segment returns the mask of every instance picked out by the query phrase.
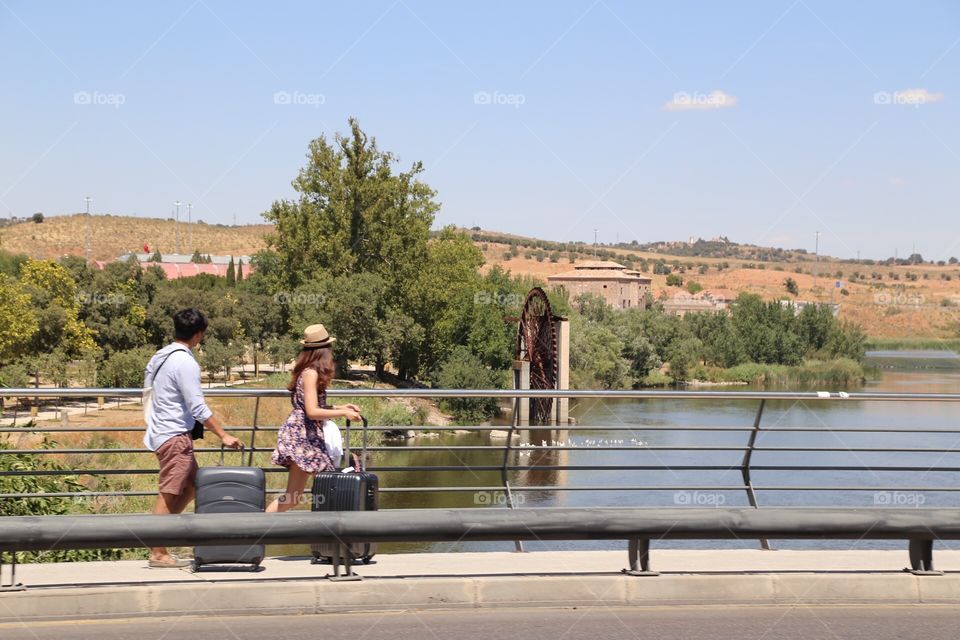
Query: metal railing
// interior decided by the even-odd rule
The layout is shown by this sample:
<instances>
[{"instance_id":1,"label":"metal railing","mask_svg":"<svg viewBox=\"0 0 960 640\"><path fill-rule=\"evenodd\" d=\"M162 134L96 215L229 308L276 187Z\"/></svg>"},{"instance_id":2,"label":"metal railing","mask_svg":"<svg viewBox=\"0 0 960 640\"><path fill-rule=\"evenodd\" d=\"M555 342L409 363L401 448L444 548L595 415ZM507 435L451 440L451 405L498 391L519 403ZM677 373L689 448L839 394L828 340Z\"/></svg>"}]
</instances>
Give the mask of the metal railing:
<instances>
[{"instance_id":1,"label":"metal railing","mask_svg":"<svg viewBox=\"0 0 960 640\"><path fill-rule=\"evenodd\" d=\"M758 405L749 425L526 425L437 427L411 426L369 426L369 431L405 431L442 433L465 431L475 434L503 431L501 444L425 444L418 438L415 444L363 446L370 459L369 470L383 475L384 494L500 492L506 495L506 506L517 506L515 494L596 491L662 492L667 491L744 491L750 507L759 507L757 492L870 492L895 491L960 493L960 484L929 484L914 486L899 484L756 484L755 472L799 472L932 473L960 471L960 466L943 463L960 442L960 428L784 426L763 427L764 410L769 401L816 403L895 402L918 403L960 402L960 394L684 391L608 391L580 390L546 391L404 389L330 389L328 397L433 398L492 397L517 402L522 398L681 400L700 403L722 401L754 401ZM552 478L556 472L621 472L665 472L677 477L678 472L732 472L739 472L743 484L653 483L549 484L524 482L522 476L539 471ZM587 445L568 439L524 443L521 435L571 430L583 438L592 433L624 432L629 434L652 433L744 436L742 444L652 444L613 439ZM251 425L229 426L230 432L244 436L249 465L255 454L273 451L273 441L262 436L278 431L279 426L259 424L260 402L266 398L288 398L287 390L218 388L204 391L208 397L255 398ZM141 398L140 389L0 389L0 398ZM499 483L406 486L390 483L391 475L403 473L433 474L464 473L499 473ZM893 434L954 436L949 446L846 446L839 434L883 436ZM561 464L542 454L585 451L646 453L646 460L617 464ZM1 434L117 434L142 432L143 426L105 427L66 427L34 425L0 427ZM0 449L0 455L27 454L45 456L121 454L149 456L150 452L140 446L123 448L109 447ZM127 468L78 468L58 470L4 470L0 476L113 476L157 474L157 469ZM853 462L823 465L756 462L757 454L806 454L846 454ZM57 498L137 497L155 494L151 491L103 491L27 493L0 493L0 499L32 497ZM934 454L941 457L933 464L868 464L859 454ZM456 464L389 464L391 455L441 451L456 457ZM813 443L768 446L760 442L761 436L799 434L815 438ZM666 461L659 456L670 453L684 453L702 457L698 460ZM465 463L460 454L497 453L480 463ZM703 461L711 454L740 454L739 460ZM828 435L833 446L818 443L816 435ZM198 447L197 453L218 453L218 448ZM264 467L266 473L283 473L284 467ZM531 458L528 464L520 463L523 456Z\"/></svg>"},{"instance_id":2,"label":"metal railing","mask_svg":"<svg viewBox=\"0 0 960 640\"><path fill-rule=\"evenodd\" d=\"M526 504L523 495L552 496L580 492L618 492L649 501L657 495L689 491L738 492L756 512L770 511L775 505L761 506L758 493L787 495L873 492L960 493L959 466L950 459L960 441L960 427L848 426L764 424L765 414L774 402L800 403L814 410L823 405L877 403L917 405L960 402L960 394L632 390L628 391L558 390L542 391L402 389L329 389L329 398L495 398L516 404L525 398L597 400L683 401L693 403L756 403L753 411L743 413L743 424L710 424L524 425L445 427L374 425L364 432L364 448L369 460L368 470L381 474L382 493L424 501L424 494L491 493L505 498L491 502L515 509ZM228 427L231 432L244 437L249 465L256 455L273 450L272 434L280 425L262 425L261 400L290 397L286 389L205 389L207 397L254 398L251 424ZM367 445L367 434L401 429L444 434L462 429L476 437L499 429L500 440L467 445L454 441ZM123 399L140 400L141 389L0 389L0 398ZM157 474L157 469L84 467L63 469L4 469L0 476L39 476L108 477ZM142 432L143 426L98 427L33 425L0 427L0 434L95 434L106 436ZM0 449L0 456L23 454L46 456L120 454L132 456L151 455L141 447L100 447ZM70 492L0 493L0 500L27 498L122 499L155 495L154 491L109 490ZM948 442L930 446L846 445L843 437L909 437L947 438ZM913 569L929 569L933 539L927 535L910 547ZM442 464L391 464L391 455L443 454L454 459ZM817 474L870 474L875 483L815 482ZM647 558L649 541L629 536L632 569ZM594 463L576 458L590 451L608 457L630 452L636 454L614 463ZM766 530L733 527L740 537L754 535L768 548ZM631 433L636 439L628 444L625 437L591 441L592 434ZM804 462L803 455L845 456L844 461ZM561 474L591 473L589 482L560 481ZM738 474L739 482L704 481L706 475ZM765 440L785 436L800 437L803 441L770 446ZM788 474L789 481L758 482L759 474ZM681 441L665 444L645 442L656 435L674 436ZM813 525L808 521L787 537L831 537L803 535ZM891 480L887 474L920 474L909 482ZM490 481L458 483L465 472ZM715 436L742 439L723 443L708 443ZM916 538L916 531L903 529L894 536ZM876 464L864 459L878 453L887 459ZM417 474L418 484L404 482L403 474ZM264 467L268 475L285 472L281 467ZM912 510L912 521L931 510ZM218 448L202 447L197 452L220 452ZM491 538L521 540L527 536ZM679 460L663 459L672 455L682 455ZM681 475L694 475L685 482Z\"/></svg>"}]
</instances>

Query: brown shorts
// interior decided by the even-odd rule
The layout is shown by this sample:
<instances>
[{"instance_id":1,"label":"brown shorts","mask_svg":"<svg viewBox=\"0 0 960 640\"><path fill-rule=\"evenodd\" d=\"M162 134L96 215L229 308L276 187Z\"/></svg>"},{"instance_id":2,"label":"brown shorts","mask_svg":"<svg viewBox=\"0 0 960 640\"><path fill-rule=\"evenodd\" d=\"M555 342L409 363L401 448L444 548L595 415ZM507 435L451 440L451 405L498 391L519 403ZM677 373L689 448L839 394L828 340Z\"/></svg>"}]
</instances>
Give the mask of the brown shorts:
<instances>
[{"instance_id":1,"label":"brown shorts","mask_svg":"<svg viewBox=\"0 0 960 640\"><path fill-rule=\"evenodd\" d=\"M190 433L184 433L169 439L160 446L155 452L160 463L159 478L159 491L166 494L181 495L190 486L194 485L198 467L194 454L193 442Z\"/></svg>"}]
</instances>

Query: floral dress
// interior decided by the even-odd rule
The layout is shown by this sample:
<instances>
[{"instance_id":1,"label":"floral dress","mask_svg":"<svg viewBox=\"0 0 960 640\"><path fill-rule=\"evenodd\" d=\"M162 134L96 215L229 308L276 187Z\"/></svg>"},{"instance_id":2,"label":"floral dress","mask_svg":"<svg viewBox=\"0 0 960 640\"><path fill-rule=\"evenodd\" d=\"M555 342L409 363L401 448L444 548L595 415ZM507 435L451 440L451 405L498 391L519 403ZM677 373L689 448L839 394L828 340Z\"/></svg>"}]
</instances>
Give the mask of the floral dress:
<instances>
[{"instance_id":1,"label":"floral dress","mask_svg":"<svg viewBox=\"0 0 960 640\"><path fill-rule=\"evenodd\" d=\"M333 470L335 466L327 452L322 430L322 421L315 421L305 416L303 378L301 374L297 381L295 391L291 399L293 409L285 422L279 429L277 446L271 457L273 463L285 467L294 464L305 472L314 473ZM319 393L318 404L323 407L326 403L326 395L323 391Z\"/></svg>"}]
</instances>

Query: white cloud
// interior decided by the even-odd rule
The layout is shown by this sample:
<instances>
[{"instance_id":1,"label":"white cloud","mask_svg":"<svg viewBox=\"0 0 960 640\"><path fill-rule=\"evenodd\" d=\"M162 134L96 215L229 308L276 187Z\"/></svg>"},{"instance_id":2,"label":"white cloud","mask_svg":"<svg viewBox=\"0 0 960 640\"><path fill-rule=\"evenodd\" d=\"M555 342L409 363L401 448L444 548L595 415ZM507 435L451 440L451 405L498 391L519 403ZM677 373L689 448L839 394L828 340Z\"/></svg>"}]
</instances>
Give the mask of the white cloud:
<instances>
[{"instance_id":1,"label":"white cloud","mask_svg":"<svg viewBox=\"0 0 960 640\"><path fill-rule=\"evenodd\" d=\"M670 111L707 110L735 107L737 103L737 98L726 93L721 90L714 90L708 93L680 91L674 94L672 99L664 104L663 109Z\"/></svg>"}]
</instances>

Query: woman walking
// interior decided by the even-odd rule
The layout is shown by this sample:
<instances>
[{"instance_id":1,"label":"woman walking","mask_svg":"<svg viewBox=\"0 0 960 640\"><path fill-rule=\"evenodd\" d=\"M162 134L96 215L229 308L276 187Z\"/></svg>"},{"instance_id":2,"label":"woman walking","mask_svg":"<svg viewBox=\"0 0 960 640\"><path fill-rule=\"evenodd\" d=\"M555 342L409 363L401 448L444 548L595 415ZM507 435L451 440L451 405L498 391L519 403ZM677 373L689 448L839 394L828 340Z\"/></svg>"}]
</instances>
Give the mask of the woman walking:
<instances>
[{"instance_id":1,"label":"woman walking","mask_svg":"<svg viewBox=\"0 0 960 640\"><path fill-rule=\"evenodd\" d=\"M308 326L301 341L302 349L296 361L289 386L293 408L286 421L279 430L277 446L272 455L272 463L289 468L287 490L267 507L266 512L285 512L298 504L311 476L318 472L333 470L337 464L328 454L322 431L322 420L342 417L356 421L361 419L358 406L351 404L330 407L326 406L326 390L333 378L335 370L332 348L335 338L331 337L322 324Z\"/></svg>"}]
</instances>

